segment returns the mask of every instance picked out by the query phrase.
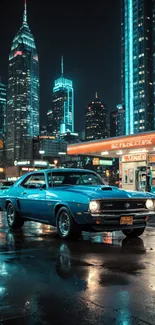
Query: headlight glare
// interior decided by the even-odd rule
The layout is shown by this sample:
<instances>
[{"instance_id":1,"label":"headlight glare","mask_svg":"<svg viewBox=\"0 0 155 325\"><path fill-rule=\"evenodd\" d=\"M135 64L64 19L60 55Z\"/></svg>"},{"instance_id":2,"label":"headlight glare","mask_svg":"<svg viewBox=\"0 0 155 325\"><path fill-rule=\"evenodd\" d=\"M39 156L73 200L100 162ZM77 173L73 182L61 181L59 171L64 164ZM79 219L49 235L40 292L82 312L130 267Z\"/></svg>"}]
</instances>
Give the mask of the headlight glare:
<instances>
[{"instance_id":1,"label":"headlight glare","mask_svg":"<svg viewBox=\"0 0 155 325\"><path fill-rule=\"evenodd\" d=\"M149 210L153 210L154 208L154 201L151 199L147 199L146 204L146 208Z\"/></svg>"},{"instance_id":2,"label":"headlight glare","mask_svg":"<svg viewBox=\"0 0 155 325\"><path fill-rule=\"evenodd\" d=\"M96 201L91 201L89 204L89 209L92 213L97 211L99 208L99 203Z\"/></svg>"}]
</instances>

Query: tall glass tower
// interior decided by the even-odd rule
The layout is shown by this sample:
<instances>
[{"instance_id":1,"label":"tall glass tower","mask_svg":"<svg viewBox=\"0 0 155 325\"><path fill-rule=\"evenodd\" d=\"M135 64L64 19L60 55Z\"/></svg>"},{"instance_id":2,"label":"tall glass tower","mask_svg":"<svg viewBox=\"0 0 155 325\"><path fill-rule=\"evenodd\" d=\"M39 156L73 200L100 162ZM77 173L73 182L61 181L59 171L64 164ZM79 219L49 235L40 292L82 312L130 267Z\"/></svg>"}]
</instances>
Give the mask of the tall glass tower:
<instances>
[{"instance_id":1,"label":"tall glass tower","mask_svg":"<svg viewBox=\"0 0 155 325\"><path fill-rule=\"evenodd\" d=\"M25 159L28 160L32 158L32 138L39 135L39 62L34 39L27 22L27 11L26 0L24 2L24 9L23 22L21 27L13 40L9 57L8 80L7 100L6 119L6 160L8 165L12 165L15 160L21 160Z\"/></svg>"},{"instance_id":2,"label":"tall glass tower","mask_svg":"<svg viewBox=\"0 0 155 325\"><path fill-rule=\"evenodd\" d=\"M155 0L122 0L122 21L121 25L122 33L121 43L122 57L122 67L121 71L122 87L122 99L123 107L125 110L125 126L127 135L141 132L150 131L155 129L155 80L154 76L155 72Z\"/></svg>"},{"instance_id":3,"label":"tall glass tower","mask_svg":"<svg viewBox=\"0 0 155 325\"><path fill-rule=\"evenodd\" d=\"M3 135L5 133L6 117L6 85L1 82L1 78L0 80L0 135Z\"/></svg>"},{"instance_id":4,"label":"tall glass tower","mask_svg":"<svg viewBox=\"0 0 155 325\"><path fill-rule=\"evenodd\" d=\"M86 110L86 126L85 124L86 139L87 141L92 140L94 140L108 138L108 118L107 110L104 104L98 97L97 92L96 92L94 100L88 104L88 106Z\"/></svg>"},{"instance_id":5,"label":"tall glass tower","mask_svg":"<svg viewBox=\"0 0 155 325\"><path fill-rule=\"evenodd\" d=\"M71 80L64 78L63 67L63 55L61 58L61 77L56 80L55 81L53 91L52 102L53 124L53 132L51 132L57 136L60 134L67 132L74 132L74 93L73 84Z\"/></svg>"}]
</instances>

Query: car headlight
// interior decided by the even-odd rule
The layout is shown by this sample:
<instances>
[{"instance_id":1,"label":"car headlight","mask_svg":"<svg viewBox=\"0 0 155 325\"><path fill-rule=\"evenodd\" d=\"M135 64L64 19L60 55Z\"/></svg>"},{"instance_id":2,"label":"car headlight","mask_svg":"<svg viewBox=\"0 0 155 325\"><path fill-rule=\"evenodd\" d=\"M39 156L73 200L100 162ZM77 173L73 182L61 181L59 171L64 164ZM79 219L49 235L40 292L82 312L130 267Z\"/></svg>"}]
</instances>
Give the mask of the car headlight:
<instances>
[{"instance_id":1,"label":"car headlight","mask_svg":"<svg viewBox=\"0 0 155 325\"><path fill-rule=\"evenodd\" d=\"M89 204L89 209L91 213L92 211L92 213L97 211L99 208L99 203L96 201L91 201Z\"/></svg>"},{"instance_id":2,"label":"car headlight","mask_svg":"<svg viewBox=\"0 0 155 325\"><path fill-rule=\"evenodd\" d=\"M146 208L149 210L153 210L154 208L154 201L151 199L147 199L146 204Z\"/></svg>"}]
</instances>

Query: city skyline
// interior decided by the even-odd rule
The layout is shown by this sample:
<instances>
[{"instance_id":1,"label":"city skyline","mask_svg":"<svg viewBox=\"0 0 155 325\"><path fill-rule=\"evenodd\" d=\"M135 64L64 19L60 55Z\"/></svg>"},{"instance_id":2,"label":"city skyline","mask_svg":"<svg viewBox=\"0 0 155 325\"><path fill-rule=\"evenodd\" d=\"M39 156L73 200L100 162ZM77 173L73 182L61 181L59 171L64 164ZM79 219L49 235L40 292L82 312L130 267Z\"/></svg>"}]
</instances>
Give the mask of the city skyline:
<instances>
[{"instance_id":1,"label":"city skyline","mask_svg":"<svg viewBox=\"0 0 155 325\"><path fill-rule=\"evenodd\" d=\"M72 80L75 86L75 123L78 130L84 128L84 115L87 104L92 98L96 90L100 93L100 97L104 99L109 110L113 110L116 105L121 100L120 90L120 15L119 0L113 5L116 6L115 13L111 13L107 20L106 12L110 12L110 4L107 2L98 1L97 6L92 4L89 6L89 15L87 15L88 6L79 4L75 11L74 5L64 4L62 1L59 5L55 4L51 12L51 4L46 0L43 6L40 2L36 4L32 1L27 1L29 13L29 24L35 38L40 61L41 97L41 121L44 120L47 112L50 108L51 102L51 92L54 80L58 77L60 57L63 53L65 60L65 66L66 78ZM10 3L9 12L5 3L2 5L0 26L4 31L1 41L1 49L2 60L0 64L0 72L3 82L6 83L7 67L7 62L6 57L8 56L9 46L15 33L17 32L23 8L23 0L17 0L16 4ZM64 16L64 6L68 6L65 11L68 17ZM90 16L95 20L95 24L91 22ZM7 14L7 21L2 17ZM9 20L9 29L6 28ZM115 29L114 34L114 26L117 25Z\"/></svg>"}]
</instances>

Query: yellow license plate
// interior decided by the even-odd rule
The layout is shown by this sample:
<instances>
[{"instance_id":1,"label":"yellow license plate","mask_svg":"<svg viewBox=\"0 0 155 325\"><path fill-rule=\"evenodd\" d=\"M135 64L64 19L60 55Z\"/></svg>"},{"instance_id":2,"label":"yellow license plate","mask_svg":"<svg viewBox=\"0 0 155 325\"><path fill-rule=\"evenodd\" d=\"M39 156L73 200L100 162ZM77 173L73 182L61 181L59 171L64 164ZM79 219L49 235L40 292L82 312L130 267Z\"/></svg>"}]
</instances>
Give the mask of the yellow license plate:
<instances>
[{"instance_id":1,"label":"yellow license plate","mask_svg":"<svg viewBox=\"0 0 155 325\"><path fill-rule=\"evenodd\" d=\"M133 216L122 216L120 220L120 224L123 225L132 225L133 223Z\"/></svg>"}]
</instances>

